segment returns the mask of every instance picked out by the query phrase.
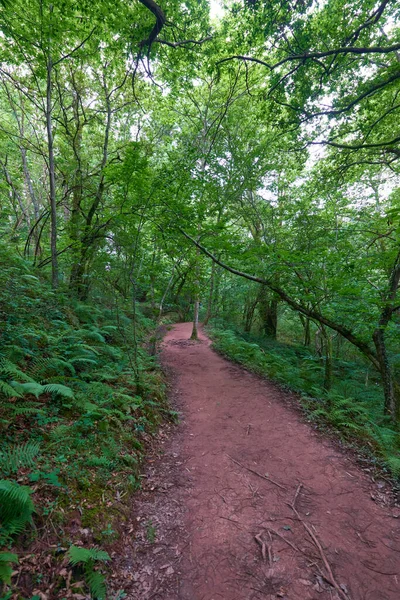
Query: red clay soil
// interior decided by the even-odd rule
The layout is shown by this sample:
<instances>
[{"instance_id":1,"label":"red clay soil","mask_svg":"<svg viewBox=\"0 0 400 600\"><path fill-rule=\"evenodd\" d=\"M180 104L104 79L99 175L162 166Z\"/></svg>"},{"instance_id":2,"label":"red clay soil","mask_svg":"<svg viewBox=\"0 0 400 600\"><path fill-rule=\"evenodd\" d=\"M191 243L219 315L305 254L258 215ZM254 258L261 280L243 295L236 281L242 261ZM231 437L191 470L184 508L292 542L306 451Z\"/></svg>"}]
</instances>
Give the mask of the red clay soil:
<instances>
[{"instance_id":1,"label":"red clay soil","mask_svg":"<svg viewBox=\"0 0 400 600\"><path fill-rule=\"evenodd\" d=\"M182 413L183 421L163 444L163 454L150 468L144 481L144 489L136 507L140 515L131 555L127 555L124 563L125 589L128 598L147 600L268 600L279 598L290 600L400 600L400 510L379 500L383 482L375 484L337 444L321 436L285 402L286 393L222 358L210 348L210 342L203 333L199 342L190 342L191 324L177 324L164 338L162 360L173 380L173 394Z\"/></svg>"}]
</instances>

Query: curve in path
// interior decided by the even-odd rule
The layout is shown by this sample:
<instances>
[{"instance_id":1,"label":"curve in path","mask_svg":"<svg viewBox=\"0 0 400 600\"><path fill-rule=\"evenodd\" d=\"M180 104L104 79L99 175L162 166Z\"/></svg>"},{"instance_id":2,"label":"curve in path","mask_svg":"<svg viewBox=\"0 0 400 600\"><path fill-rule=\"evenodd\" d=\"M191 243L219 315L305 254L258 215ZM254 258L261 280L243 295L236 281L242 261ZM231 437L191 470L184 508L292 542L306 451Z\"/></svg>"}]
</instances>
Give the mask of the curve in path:
<instances>
[{"instance_id":1,"label":"curve in path","mask_svg":"<svg viewBox=\"0 0 400 600\"><path fill-rule=\"evenodd\" d=\"M157 512L163 512L160 560L154 543L146 558L158 584L132 597L171 600L254 600L282 598L289 600L400 600L400 520L392 508L376 502L370 478L348 456L302 421L298 413L288 407L284 392L222 358L211 349L209 340L202 332L200 342L189 342L191 324L177 324L165 337L162 352L163 363L173 375L175 393L178 397L184 417L182 429L171 443L167 442L165 454L149 478L163 476L169 493L149 497L144 494L147 511L153 511L152 522L157 523Z\"/></svg>"}]
</instances>

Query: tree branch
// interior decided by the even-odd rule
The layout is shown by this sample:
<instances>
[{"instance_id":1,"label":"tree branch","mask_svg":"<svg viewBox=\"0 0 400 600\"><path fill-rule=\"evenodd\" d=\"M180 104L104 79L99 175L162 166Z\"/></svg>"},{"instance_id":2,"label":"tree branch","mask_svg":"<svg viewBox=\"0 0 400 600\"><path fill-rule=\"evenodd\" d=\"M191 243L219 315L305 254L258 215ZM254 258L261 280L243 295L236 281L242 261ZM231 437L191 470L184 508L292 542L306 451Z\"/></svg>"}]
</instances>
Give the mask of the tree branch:
<instances>
[{"instance_id":1,"label":"tree branch","mask_svg":"<svg viewBox=\"0 0 400 600\"><path fill-rule=\"evenodd\" d=\"M234 60L240 60L254 62L265 66L272 71L276 69L284 64L295 60L304 61L317 58L323 58L331 56L336 56L340 54L355 54L359 55L370 54L386 54L400 50L400 43L385 47L380 46L362 47L356 47L352 46L344 47L328 50L324 52L308 52L290 55L283 59L272 65L262 60L244 55L235 55L222 59L216 63L217 65Z\"/></svg>"},{"instance_id":2,"label":"tree branch","mask_svg":"<svg viewBox=\"0 0 400 600\"><path fill-rule=\"evenodd\" d=\"M153 0L139 0L139 2L152 12L156 19L156 21L147 39L143 40L140 44L140 48L147 46L149 50L164 26L166 22L166 18L164 13L160 6Z\"/></svg>"},{"instance_id":3,"label":"tree branch","mask_svg":"<svg viewBox=\"0 0 400 600\"><path fill-rule=\"evenodd\" d=\"M190 241L195 245L207 256L224 269L233 274L249 280L266 286L275 293L294 310L324 325L337 332L360 350L371 362L377 370L380 370L378 359L375 353L366 342L360 339L350 330L326 317L314 309L307 308L289 296L285 291L270 280L261 278L238 270L224 263L210 252L201 244L179 227L178 226L178 230Z\"/></svg>"}]
</instances>

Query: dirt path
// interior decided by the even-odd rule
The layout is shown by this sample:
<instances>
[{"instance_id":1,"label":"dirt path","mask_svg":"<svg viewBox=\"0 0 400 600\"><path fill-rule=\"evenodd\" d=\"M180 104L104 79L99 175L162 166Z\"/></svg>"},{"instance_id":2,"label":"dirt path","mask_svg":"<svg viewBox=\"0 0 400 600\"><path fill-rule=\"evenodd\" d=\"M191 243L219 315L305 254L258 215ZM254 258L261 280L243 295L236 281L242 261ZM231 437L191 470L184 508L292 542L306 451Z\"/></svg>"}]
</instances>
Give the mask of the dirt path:
<instances>
[{"instance_id":1,"label":"dirt path","mask_svg":"<svg viewBox=\"0 0 400 600\"><path fill-rule=\"evenodd\" d=\"M126 557L125 572L127 598L169 600L254 600L284 598L288 600L400 600L400 511L378 502L379 484L372 487L370 478L328 440L324 440L284 402L284 394L274 385L263 381L217 355L203 334L199 343L188 342L191 324L178 324L165 336L162 353L163 362L174 377L174 394L185 417L177 432L163 442L165 451L149 470L137 509L140 515L133 547L143 549ZM247 468L269 476L275 483L262 479ZM296 513L291 507L297 490ZM334 576L338 589L327 582ZM320 543L325 562L315 542Z\"/></svg>"}]
</instances>

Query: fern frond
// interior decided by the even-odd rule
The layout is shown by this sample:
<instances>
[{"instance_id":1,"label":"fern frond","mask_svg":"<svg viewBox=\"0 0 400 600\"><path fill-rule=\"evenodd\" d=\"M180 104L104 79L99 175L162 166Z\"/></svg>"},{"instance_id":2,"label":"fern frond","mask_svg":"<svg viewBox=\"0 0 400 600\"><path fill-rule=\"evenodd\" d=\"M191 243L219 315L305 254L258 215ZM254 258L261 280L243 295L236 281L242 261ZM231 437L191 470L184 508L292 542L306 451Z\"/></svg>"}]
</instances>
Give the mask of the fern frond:
<instances>
[{"instance_id":1,"label":"fern frond","mask_svg":"<svg viewBox=\"0 0 400 600\"><path fill-rule=\"evenodd\" d=\"M43 391L43 386L38 383L34 382L19 383L15 381L10 381L11 385L18 395L19 397L23 396L27 394L34 395L37 399Z\"/></svg>"},{"instance_id":2,"label":"fern frond","mask_svg":"<svg viewBox=\"0 0 400 600\"><path fill-rule=\"evenodd\" d=\"M3 359L0 362L0 374L4 378L13 379L17 379L28 382L32 382L34 380L30 376L25 373L14 364L10 361Z\"/></svg>"},{"instance_id":3,"label":"fern frond","mask_svg":"<svg viewBox=\"0 0 400 600\"><path fill-rule=\"evenodd\" d=\"M42 380L46 378L52 374L58 374L67 370L73 375L75 375L75 370L73 365L68 361L55 357L37 357L33 362L29 369L29 373L36 379Z\"/></svg>"},{"instance_id":4,"label":"fern frond","mask_svg":"<svg viewBox=\"0 0 400 600\"><path fill-rule=\"evenodd\" d=\"M86 339L87 340L101 343L105 343L106 341L100 331L96 328L97 329L87 330L80 330L79 333L83 332L82 333L82 339Z\"/></svg>"},{"instance_id":5,"label":"fern frond","mask_svg":"<svg viewBox=\"0 0 400 600\"><path fill-rule=\"evenodd\" d=\"M67 552L67 556L71 565L74 566L78 565L80 563L85 564L91 561L107 561L111 559L108 553L104 551L97 548L93 548L89 549L72 545Z\"/></svg>"},{"instance_id":6,"label":"fern frond","mask_svg":"<svg viewBox=\"0 0 400 600\"><path fill-rule=\"evenodd\" d=\"M13 446L4 451L0 451L0 469L6 473L16 473L20 467L32 467L40 451L40 443L32 441L27 441L26 443Z\"/></svg>"},{"instance_id":7,"label":"fern frond","mask_svg":"<svg viewBox=\"0 0 400 600\"><path fill-rule=\"evenodd\" d=\"M96 360L88 358L80 357L76 357L78 358L74 358L70 359L70 362L74 365L96 365L98 364Z\"/></svg>"},{"instance_id":8,"label":"fern frond","mask_svg":"<svg viewBox=\"0 0 400 600\"><path fill-rule=\"evenodd\" d=\"M32 514L34 510L34 506L30 495L32 491L28 486L22 486L13 481L7 480L0 480L0 538L10 536L14 534L22 532L26 525L31 519Z\"/></svg>"},{"instance_id":9,"label":"fern frond","mask_svg":"<svg viewBox=\"0 0 400 600\"><path fill-rule=\"evenodd\" d=\"M16 554L8 552L0 552L0 583L4 583L8 585L11 583L12 568L11 564L18 563L18 557Z\"/></svg>"},{"instance_id":10,"label":"fern frond","mask_svg":"<svg viewBox=\"0 0 400 600\"><path fill-rule=\"evenodd\" d=\"M74 394L72 389L64 385L60 384L55 384L51 383L53 384L47 384L42 386L43 388L43 392L45 393L49 393L58 395L63 397L72 399L74 398Z\"/></svg>"},{"instance_id":11,"label":"fern frond","mask_svg":"<svg viewBox=\"0 0 400 600\"><path fill-rule=\"evenodd\" d=\"M89 588L91 596L99 600L104 600L106 596L106 587L105 578L103 574L90 568L86 568L86 582Z\"/></svg>"},{"instance_id":12,"label":"fern frond","mask_svg":"<svg viewBox=\"0 0 400 600\"><path fill-rule=\"evenodd\" d=\"M0 379L0 393L7 397L7 398L18 397L23 397L18 393L15 388L8 383Z\"/></svg>"},{"instance_id":13,"label":"fern frond","mask_svg":"<svg viewBox=\"0 0 400 600\"><path fill-rule=\"evenodd\" d=\"M32 415L45 414L41 404L37 403L30 403L32 404L19 406L11 405L8 410L14 415L19 416L25 416Z\"/></svg>"}]
</instances>

